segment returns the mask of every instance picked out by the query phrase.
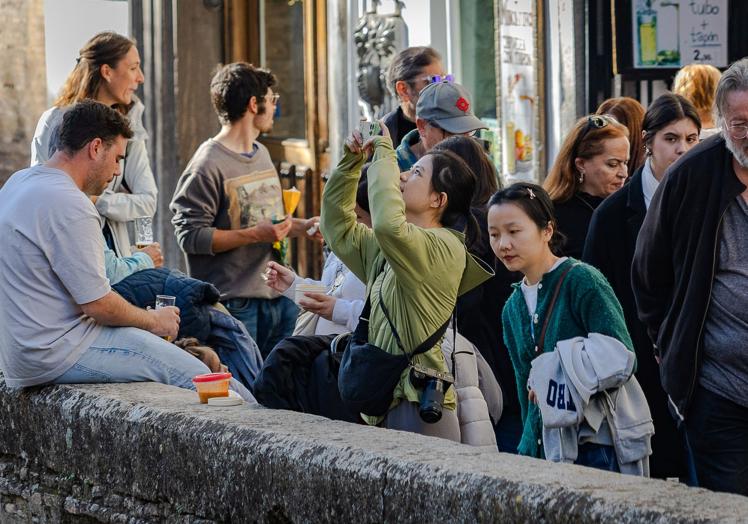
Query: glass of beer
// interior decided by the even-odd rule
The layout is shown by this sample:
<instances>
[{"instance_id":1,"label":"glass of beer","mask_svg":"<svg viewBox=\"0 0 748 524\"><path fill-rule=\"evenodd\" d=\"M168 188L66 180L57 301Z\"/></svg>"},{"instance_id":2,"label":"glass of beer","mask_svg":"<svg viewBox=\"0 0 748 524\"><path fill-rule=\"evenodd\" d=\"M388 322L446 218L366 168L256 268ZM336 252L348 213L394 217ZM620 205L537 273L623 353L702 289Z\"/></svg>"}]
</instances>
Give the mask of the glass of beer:
<instances>
[{"instance_id":1,"label":"glass of beer","mask_svg":"<svg viewBox=\"0 0 748 524\"><path fill-rule=\"evenodd\" d=\"M153 238L152 217L140 217L135 219L136 248L141 249L153 243Z\"/></svg>"},{"instance_id":2,"label":"glass of beer","mask_svg":"<svg viewBox=\"0 0 748 524\"><path fill-rule=\"evenodd\" d=\"M171 306L175 306L176 297L168 295L157 295L155 303L155 309L159 309ZM172 341L172 337L168 336L164 336L163 339L170 342Z\"/></svg>"}]
</instances>

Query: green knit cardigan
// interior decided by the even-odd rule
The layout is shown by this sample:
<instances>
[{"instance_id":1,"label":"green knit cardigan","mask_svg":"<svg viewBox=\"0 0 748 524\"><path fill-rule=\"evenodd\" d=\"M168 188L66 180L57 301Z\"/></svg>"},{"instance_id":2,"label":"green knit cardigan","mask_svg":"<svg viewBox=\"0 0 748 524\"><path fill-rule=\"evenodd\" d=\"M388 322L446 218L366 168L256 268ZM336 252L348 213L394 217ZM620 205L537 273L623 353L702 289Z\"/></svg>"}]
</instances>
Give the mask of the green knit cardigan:
<instances>
[{"instance_id":1,"label":"green knit cardigan","mask_svg":"<svg viewBox=\"0 0 748 524\"><path fill-rule=\"evenodd\" d=\"M591 266L569 258L552 271L544 275L539 283L536 312L531 320L519 283L513 284L514 290L504 307L502 315L505 342L514 368L523 424L523 433L518 449L519 454L543 458L542 433L542 421L538 405L528 403L527 383L534 354L535 344L533 334L539 337L551 299L561 275L570 264L577 264L568 273L563 283L548 325L542 351L553 352L557 342L580 336L585 338L591 333L600 333L617 339L633 352L633 345L625 324L622 308L607 280L598 270Z\"/></svg>"}]
</instances>

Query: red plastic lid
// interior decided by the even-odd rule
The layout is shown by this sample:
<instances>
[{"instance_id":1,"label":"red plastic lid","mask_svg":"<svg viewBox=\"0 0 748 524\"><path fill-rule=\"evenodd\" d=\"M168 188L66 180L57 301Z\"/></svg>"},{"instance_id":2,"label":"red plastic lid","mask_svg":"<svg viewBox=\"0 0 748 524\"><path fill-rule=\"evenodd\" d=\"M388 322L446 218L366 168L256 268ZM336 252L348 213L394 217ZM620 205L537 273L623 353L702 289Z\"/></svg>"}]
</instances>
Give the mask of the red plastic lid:
<instances>
[{"instance_id":1,"label":"red plastic lid","mask_svg":"<svg viewBox=\"0 0 748 524\"><path fill-rule=\"evenodd\" d=\"M196 383L210 382L215 381L231 379L233 374L226 372L228 373L213 373L198 375L193 377L192 381Z\"/></svg>"}]
</instances>

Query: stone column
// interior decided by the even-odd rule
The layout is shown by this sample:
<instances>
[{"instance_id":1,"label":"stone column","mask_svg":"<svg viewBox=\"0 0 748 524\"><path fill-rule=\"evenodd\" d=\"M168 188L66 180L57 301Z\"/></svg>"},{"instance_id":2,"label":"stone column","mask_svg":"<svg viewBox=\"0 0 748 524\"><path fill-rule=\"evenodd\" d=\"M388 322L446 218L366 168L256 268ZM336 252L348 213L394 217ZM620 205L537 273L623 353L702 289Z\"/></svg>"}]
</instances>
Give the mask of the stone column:
<instances>
[{"instance_id":1,"label":"stone column","mask_svg":"<svg viewBox=\"0 0 748 524\"><path fill-rule=\"evenodd\" d=\"M2 22L0 33L0 48L3 52L3 58L0 62L0 187L12 173L29 165L30 153L30 144L38 119L47 106L44 24L44 0L0 0L0 18Z\"/></svg>"}]
</instances>

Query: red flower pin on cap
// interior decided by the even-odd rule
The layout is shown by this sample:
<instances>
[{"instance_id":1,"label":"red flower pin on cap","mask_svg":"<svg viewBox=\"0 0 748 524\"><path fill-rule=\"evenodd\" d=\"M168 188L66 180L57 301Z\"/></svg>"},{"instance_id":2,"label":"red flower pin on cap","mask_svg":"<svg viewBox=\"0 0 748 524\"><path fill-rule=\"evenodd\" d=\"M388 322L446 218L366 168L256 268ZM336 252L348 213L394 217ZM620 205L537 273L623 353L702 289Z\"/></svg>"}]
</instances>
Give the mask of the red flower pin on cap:
<instances>
[{"instance_id":1,"label":"red flower pin on cap","mask_svg":"<svg viewBox=\"0 0 748 524\"><path fill-rule=\"evenodd\" d=\"M461 97L457 100L456 105L456 107L462 111L466 113L469 109L470 105L468 101L463 97Z\"/></svg>"}]
</instances>

